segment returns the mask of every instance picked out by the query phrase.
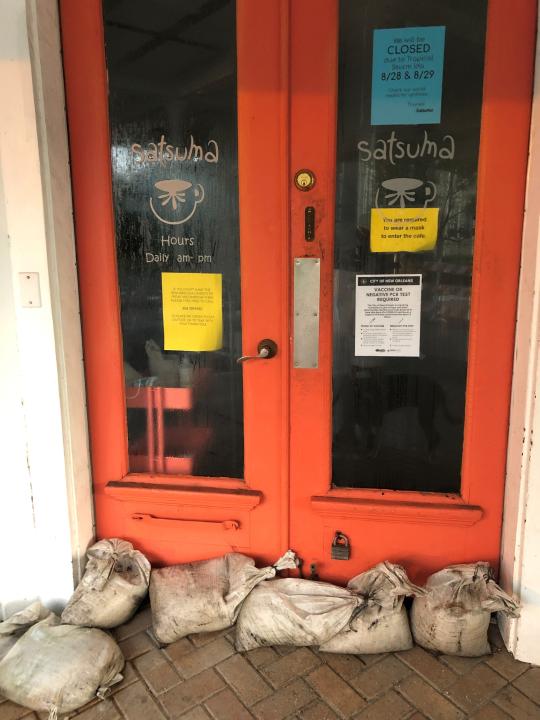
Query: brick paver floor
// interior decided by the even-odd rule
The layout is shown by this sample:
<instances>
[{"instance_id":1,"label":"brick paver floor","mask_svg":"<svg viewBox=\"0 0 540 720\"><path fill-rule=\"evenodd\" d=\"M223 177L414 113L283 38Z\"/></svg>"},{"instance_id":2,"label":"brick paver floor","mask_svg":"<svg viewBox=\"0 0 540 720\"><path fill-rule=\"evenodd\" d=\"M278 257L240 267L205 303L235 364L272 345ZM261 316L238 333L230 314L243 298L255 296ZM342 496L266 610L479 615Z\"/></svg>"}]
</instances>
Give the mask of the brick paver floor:
<instances>
[{"instance_id":1,"label":"brick paver floor","mask_svg":"<svg viewBox=\"0 0 540 720\"><path fill-rule=\"evenodd\" d=\"M266 647L243 653L234 651L234 631L212 633L185 638L163 649L158 648L152 637L150 612L148 607L114 633L126 657L125 679L106 700L91 703L76 714L77 720L240 720L251 718L262 720L330 720L352 718L363 720L458 720L469 717L477 720L540 719L540 668L516 661L504 648L496 627L492 625L489 632L494 654L477 660L435 655L417 647L402 653L367 656L323 654L310 648ZM37 720L37 715L0 697L0 720Z\"/></svg>"}]
</instances>

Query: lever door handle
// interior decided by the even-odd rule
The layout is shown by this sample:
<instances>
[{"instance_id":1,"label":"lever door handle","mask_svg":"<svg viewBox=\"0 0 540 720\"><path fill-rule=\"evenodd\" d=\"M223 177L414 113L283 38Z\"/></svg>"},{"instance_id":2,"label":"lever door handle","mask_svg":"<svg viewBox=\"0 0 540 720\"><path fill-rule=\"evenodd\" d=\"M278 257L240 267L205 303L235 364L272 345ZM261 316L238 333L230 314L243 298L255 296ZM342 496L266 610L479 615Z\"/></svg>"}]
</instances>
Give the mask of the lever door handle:
<instances>
[{"instance_id":1,"label":"lever door handle","mask_svg":"<svg viewBox=\"0 0 540 720\"><path fill-rule=\"evenodd\" d=\"M258 344L257 348L258 354L256 355L247 355L237 358L237 363L241 363L248 360L259 360L273 358L277 353L278 348L276 343L270 339L263 339Z\"/></svg>"}]
</instances>

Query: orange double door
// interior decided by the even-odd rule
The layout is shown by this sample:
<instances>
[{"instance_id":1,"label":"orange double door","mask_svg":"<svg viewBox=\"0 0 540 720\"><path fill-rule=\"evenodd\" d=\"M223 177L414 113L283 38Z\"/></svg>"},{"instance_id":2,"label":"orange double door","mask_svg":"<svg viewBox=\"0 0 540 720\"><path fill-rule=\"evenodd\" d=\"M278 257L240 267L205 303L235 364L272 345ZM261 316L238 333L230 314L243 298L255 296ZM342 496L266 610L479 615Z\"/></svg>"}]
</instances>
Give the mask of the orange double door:
<instances>
[{"instance_id":1,"label":"orange double door","mask_svg":"<svg viewBox=\"0 0 540 720\"><path fill-rule=\"evenodd\" d=\"M449 563L485 559L498 566L530 107L536 2L501 0L257 0L201 0L186 2L115 0L60 0L97 528L98 535L128 538L158 564L203 559L236 549L269 563L291 546L303 560L303 574L341 582L381 560L400 562L416 580Z\"/></svg>"}]
</instances>

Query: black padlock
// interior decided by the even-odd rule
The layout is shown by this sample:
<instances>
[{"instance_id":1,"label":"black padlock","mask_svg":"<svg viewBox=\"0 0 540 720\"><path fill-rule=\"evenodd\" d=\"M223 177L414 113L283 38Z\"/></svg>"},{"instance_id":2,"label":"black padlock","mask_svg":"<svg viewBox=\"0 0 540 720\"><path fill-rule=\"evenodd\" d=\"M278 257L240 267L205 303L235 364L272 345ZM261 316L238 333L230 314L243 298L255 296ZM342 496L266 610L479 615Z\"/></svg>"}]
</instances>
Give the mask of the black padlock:
<instances>
[{"instance_id":1,"label":"black padlock","mask_svg":"<svg viewBox=\"0 0 540 720\"><path fill-rule=\"evenodd\" d=\"M336 560L350 560L350 546L348 537L339 531L338 530L335 534L332 544L331 551L331 559Z\"/></svg>"}]
</instances>

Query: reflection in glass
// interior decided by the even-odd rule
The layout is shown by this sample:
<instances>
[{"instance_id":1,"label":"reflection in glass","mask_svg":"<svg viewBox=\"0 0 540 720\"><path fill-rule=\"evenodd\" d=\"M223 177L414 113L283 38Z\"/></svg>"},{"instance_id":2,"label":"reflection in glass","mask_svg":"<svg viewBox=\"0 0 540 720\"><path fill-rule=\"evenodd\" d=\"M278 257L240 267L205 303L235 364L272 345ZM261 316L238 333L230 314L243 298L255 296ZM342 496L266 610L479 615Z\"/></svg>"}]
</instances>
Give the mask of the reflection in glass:
<instances>
[{"instance_id":1,"label":"reflection in glass","mask_svg":"<svg viewBox=\"0 0 540 720\"><path fill-rule=\"evenodd\" d=\"M104 0L103 4L109 85L112 171L125 376L130 465L131 471L237 477L243 476L243 422L241 369L234 360L241 355L240 276L237 173L236 69L235 0L175 2L168 0ZM204 308L193 302L183 305L185 334L171 342L164 331L162 273L193 273L193 288L199 287L205 274L221 275L221 309L209 323L219 323L222 337L217 350L194 344L192 336L201 325Z\"/></svg>"},{"instance_id":2,"label":"reflection in glass","mask_svg":"<svg viewBox=\"0 0 540 720\"><path fill-rule=\"evenodd\" d=\"M340 0L340 18L338 133L334 296L333 447L333 485L344 487L365 487L447 492L459 492L463 433L473 249L485 31L486 0L448 0L436 3L420 0ZM373 38L375 29L394 29L407 45L411 28L445 28L441 123L411 124L396 115L395 124L371 125ZM420 357L355 357L354 334L355 312L355 279L357 274L416 274L422 274ZM439 208L438 235L434 249L417 252L372 252L370 244L371 209L376 208ZM398 97L401 84L392 76L393 91Z\"/></svg>"}]
</instances>

